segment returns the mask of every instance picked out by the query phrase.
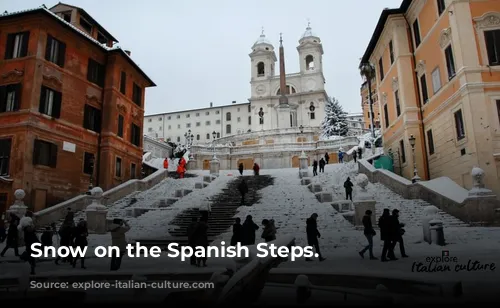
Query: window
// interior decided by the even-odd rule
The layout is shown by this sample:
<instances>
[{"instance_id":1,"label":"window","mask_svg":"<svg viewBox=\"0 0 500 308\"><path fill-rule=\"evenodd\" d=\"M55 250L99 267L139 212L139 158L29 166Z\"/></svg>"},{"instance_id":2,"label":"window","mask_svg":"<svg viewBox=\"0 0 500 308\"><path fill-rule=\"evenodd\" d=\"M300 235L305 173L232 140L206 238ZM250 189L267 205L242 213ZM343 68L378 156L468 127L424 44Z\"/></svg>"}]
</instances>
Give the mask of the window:
<instances>
[{"instance_id":1,"label":"window","mask_svg":"<svg viewBox=\"0 0 500 308\"><path fill-rule=\"evenodd\" d=\"M70 23L71 21L71 12L63 12L65 13L61 13L61 17L67 22Z\"/></svg>"},{"instance_id":2,"label":"window","mask_svg":"<svg viewBox=\"0 0 500 308\"><path fill-rule=\"evenodd\" d=\"M455 125L456 130L457 140L460 140L464 138L465 137L465 133L463 120L462 113L461 109L454 113Z\"/></svg>"},{"instance_id":3,"label":"window","mask_svg":"<svg viewBox=\"0 0 500 308\"><path fill-rule=\"evenodd\" d=\"M123 115L118 115L118 125L117 136L123 138L124 124L124 119Z\"/></svg>"},{"instance_id":4,"label":"window","mask_svg":"<svg viewBox=\"0 0 500 308\"><path fill-rule=\"evenodd\" d=\"M401 114L400 100L399 96L399 92L397 89L394 93L396 109L396 114L398 118Z\"/></svg>"},{"instance_id":5,"label":"window","mask_svg":"<svg viewBox=\"0 0 500 308\"><path fill-rule=\"evenodd\" d=\"M250 116L248 116L248 125L251 125L252 120L251 122L252 117Z\"/></svg>"},{"instance_id":6,"label":"window","mask_svg":"<svg viewBox=\"0 0 500 308\"><path fill-rule=\"evenodd\" d=\"M439 91L441 87L441 83L439 67L438 67L432 72L433 94L434 92L434 94L438 92Z\"/></svg>"},{"instance_id":7,"label":"window","mask_svg":"<svg viewBox=\"0 0 500 308\"><path fill-rule=\"evenodd\" d=\"M216 120L216 124L220 124L221 122L221 120Z\"/></svg>"},{"instance_id":8,"label":"window","mask_svg":"<svg viewBox=\"0 0 500 308\"><path fill-rule=\"evenodd\" d=\"M152 132L153 129L150 127L149 129L148 127L148 132Z\"/></svg>"},{"instance_id":9,"label":"window","mask_svg":"<svg viewBox=\"0 0 500 308\"><path fill-rule=\"evenodd\" d=\"M206 112L205 113L206 117L207 116L211 113L208 111Z\"/></svg>"},{"instance_id":10,"label":"window","mask_svg":"<svg viewBox=\"0 0 500 308\"><path fill-rule=\"evenodd\" d=\"M136 177L136 165L135 163L131 163L130 173L130 177L131 179L135 179Z\"/></svg>"},{"instance_id":11,"label":"window","mask_svg":"<svg viewBox=\"0 0 500 308\"><path fill-rule=\"evenodd\" d=\"M177 115L176 118L179 119L180 119L180 115Z\"/></svg>"},{"instance_id":12,"label":"window","mask_svg":"<svg viewBox=\"0 0 500 308\"><path fill-rule=\"evenodd\" d=\"M122 159L120 157L116 157L115 164L115 177L120 178L122 174Z\"/></svg>"},{"instance_id":13,"label":"window","mask_svg":"<svg viewBox=\"0 0 500 308\"><path fill-rule=\"evenodd\" d=\"M226 134L231 134L231 126L232 125L228 124L226 126Z\"/></svg>"},{"instance_id":14,"label":"window","mask_svg":"<svg viewBox=\"0 0 500 308\"><path fill-rule=\"evenodd\" d=\"M226 121L230 121L231 119L231 114L232 113L228 112L226 114Z\"/></svg>"},{"instance_id":15,"label":"window","mask_svg":"<svg viewBox=\"0 0 500 308\"><path fill-rule=\"evenodd\" d=\"M162 121L162 117L160 117L159 116L158 121Z\"/></svg>"},{"instance_id":16,"label":"window","mask_svg":"<svg viewBox=\"0 0 500 308\"><path fill-rule=\"evenodd\" d=\"M383 80L384 78L383 60L383 58L382 56L379 60L379 65L378 63L379 69L380 80Z\"/></svg>"},{"instance_id":17,"label":"window","mask_svg":"<svg viewBox=\"0 0 500 308\"><path fill-rule=\"evenodd\" d=\"M207 132L206 137L207 140L210 139L210 134L208 133Z\"/></svg>"},{"instance_id":18,"label":"window","mask_svg":"<svg viewBox=\"0 0 500 308\"><path fill-rule=\"evenodd\" d=\"M265 118L261 117L259 119L259 124L262 125L264 124L264 119Z\"/></svg>"},{"instance_id":19,"label":"window","mask_svg":"<svg viewBox=\"0 0 500 308\"><path fill-rule=\"evenodd\" d=\"M389 47L390 59L390 63L393 64L394 62L394 55L393 44L392 39L389 43Z\"/></svg>"},{"instance_id":20,"label":"window","mask_svg":"<svg viewBox=\"0 0 500 308\"><path fill-rule=\"evenodd\" d=\"M313 112L308 113L310 114L310 119L313 120L315 119L315 113Z\"/></svg>"},{"instance_id":21,"label":"window","mask_svg":"<svg viewBox=\"0 0 500 308\"><path fill-rule=\"evenodd\" d=\"M306 63L306 70L314 70L314 59L312 55L307 55L305 59Z\"/></svg>"},{"instance_id":22,"label":"window","mask_svg":"<svg viewBox=\"0 0 500 308\"><path fill-rule=\"evenodd\" d=\"M196 117L199 117L200 115L199 111L198 113L195 114Z\"/></svg>"},{"instance_id":23,"label":"window","mask_svg":"<svg viewBox=\"0 0 500 308\"><path fill-rule=\"evenodd\" d=\"M170 130L171 129L171 125L168 125L168 129Z\"/></svg>"},{"instance_id":24,"label":"window","mask_svg":"<svg viewBox=\"0 0 500 308\"><path fill-rule=\"evenodd\" d=\"M496 100L497 114L498 120L499 118L499 124L500 122L500 100Z\"/></svg>"},{"instance_id":25,"label":"window","mask_svg":"<svg viewBox=\"0 0 500 308\"><path fill-rule=\"evenodd\" d=\"M201 122L196 122L196 127L197 127L201 126Z\"/></svg>"},{"instance_id":26,"label":"window","mask_svg":"<svg viewBox=\"0 0 500 308\"><path fill-rule=\"evenodd\" d=\"M389 126L389 121L388 108L386 103L384 106L384 115L385 127L388 128Z\"/></svg>"},{"instance_id":27,"label":"window","mask_svg":"<svg viewBox=\"0 0 500 308\"><path fill-rule=\"evenodd\" d=\"M8 139L0 139L0 176L10 175L9 174L9 165L10 161L11 145L12 143L10 138Z\"/></svg>"},{"instance_id":28,"label":"window","mask_svg":"<svg viewBox=\"0 0 500 308\"><path fill-rule=\"evenodd\" d=\"M216 115L220 114L220 112L221 111L217 110L215 112ZM208 116L208 113L207 114Z\"/></svg>"},{"instance_id":29,"label":"window","mask_svg":"<svg viewBox=\"0 0 500 308\"><path fill-rule=\"evenodd\" d=\"M20 83L16 84L12 84L3 86L0 86L0 112L10 112L19 110L20 103L20 99L21 85Z\"/></svg>"},{"instance_id":30,"label":"window","mask_svg":"<svg viewBox=\"0 0 500 308\"><path fill-rule=\"evenodd\" d=\"M48 35L47 38L45 57L46 60L54 63L61 67L64 67L65 57L65 47L66 49L65 43L62 42L54 38L50 35Z\"/></svg>"},{"instance_id":31,"label":"window","mask_svg":"<svg viewBox=\"0 0 500 308\"><path fill-rule=\"evenodd\" d=\"M220 138L220 132L217 132L216 134L216 138Z\"/></svg>"},{"instance_id":32,"label":"window","mask_svg":"<svg viewBox=\"0 0 500 308\"><path fill-rule=\"evenodd\" d=\"M12 59L26 57L27 55L29 38L30 32L20 32L18 33L14 33L8 34L7 39L6 46L5 59Z\"/></svg>"},{"instance_id":33,"label":"window","mask_svg":"<svg viewBox=\"0 0 500 308\"><path fill-rule=\"evenodd\" d=\"M237 122L241 122L241 118L239 117L237 117Z\"/></svg>"},{"instance_id":34,"label":"window","mask_svg":"<svg viewBox=\"0 0 500 308\"><path fill-rule=\"evenodd\" d=\"M98 133L100 132L101 120L101 111L98 109L86 104L84 108L84 121L83 125L85 129L91 130Z\"/></svg>"},{"instance_id":35,"label":"window","mask_svg":"<svg viewBox=\"0 0 500 308\"><path fill-rule=\"evenodd\" d=\"M101 87L105 86L104 85L105 77L105 69L104 65L101 64L90 58L89 57L88 63L87 80Z\"/></svg>"},{"instance_id":36,"label":"window","mask_svg":"<svg viewBox=\"0 0 500 308\"><path fill-rule=\"evenodd\" d=\"M197 134L196 136L196 140L200 140L200 134Z\"/></svg>"},{"instance_id":37,"label":"window","mask_svg":"<svg viewBox=\"0 0 500 308\"><path fill-rule=\"evenodd\" d=\"M427 131L427 138L429 151L429 155L430 155L434 154L435 150L434 147L433 136L432 129L431 129Z\"/></svg>"},{"instance_id":38,"label":"window","mask_svg":"<svg viewBox=\"0 0 500 308\"><path fill-rule=\"evenodd\" d=\"M240 108L238 106L237 111L238 112L240 112Z\"/></svg>"},{"instance_id":39,"label":"window","mask_svg":"<svg viewBox=\"0 0 500 308\"><path fill-rule=\"evenodd\" d=\"M296 91L295 87L288 85L286 87L286 94L295 94L296 92ZM276 95L281 95L281 89L278 89L276 93Z\"/></svg>"},{"instance_id":40,"label":"window","mask_svg":"<svg viewBox=\"0 0 500 308\"><path fill-rule=\"evenodd\" d=\"M179 125L178 123L177 128L180 129L181 127L180 123Z\"/></svg>"},{"instance_id":41,"label":"window","mask_svg":"<svg viewBox=\"0 0 500 308\"><path fill-rule=\"evenodd\" d=\"M131 127L131 137L130 142L135 145L138 146L140 146L141 142L141 131L140 127L134 124L132 124Z\"/></svg>"},{"instance_id":42,"label":"window","mask_svg":"<svg viewBox=\"0 0 500 308\"><path fill-rule=\"evenodd\" d=\"M420 82L422 97L422 104L426 104L428 100L428 93L426 79L426 74L424 73L420 78Z\"/></svg>"},{"instance_id":43,"label":"window","mask_svg":"<svg viewBox=\"0 0 500 308\"><path fill-rule=\"evenodd\" d=\"M80 21L79 22L83 29L90 34L91 34L92 30L92 25L84 19L85 18L80 17Z\"/></svg>"},{"instance_id":44,"label":"window","mask_svg":"<svg viewBox=\"0 0 500 308\"><path fill-rule=\"evenodd\" d=\"M186 114L186 118L190 118L190 114Z\"/></svg>"},{"instance_id":45,"label":"window","mask_svg":"<svg viewBox=\"0 0 500 308\"><path fill-rule=\"evenodd\" d=\"M177 142L180 142L180 137L178 135L177 140Z\"/></svg>"},{"instance_id":46,"label":"window","mask_svg":"<svg viewBox=\"0 0 500 308\"><path fill-rule=\"evenodd\" d=\"M248 112L251 112L251 106L249 103L248 108Z\"/></svg>"},{"instance_id":47,"label":"window","mask_svg":"<svg viewBox=\"0 0 500 308\"><path fill-rule=\"evenodd\" d=\"M186 128L190 128L191 127L191 123L187 123L186 126Z\"/></svg>"},{"instance_id":48,"label":"window","mask_svg":"<svg viewBox=\"0 0 500 308\"><path fill-rule=\"evenodd\" d=\"M133 95L132 99L134 103L138 106L142 106L142 88L135 83L133 85Z\"/></svg>"},{"instance_id":49,"label":"window","mask_svg":"<svg viewBox=\"0 0 500 308\"><path fill-rule=\"evenodd\" d=\"M161 131L162 130L162 126L159 126L159 130Z\"/></svg>"},{"instance_id":50,"label":"window","mask_svg":"<svg viewBox=\"0 0 500 308\"><path fill-rule=\"evenodd\" d=\"M55 168L57 164L57 145L49 142L36 139L34 143L33 161L33 165L42 165L50 167Z\"/></svg>"},{"instance_id":51,"label":"window","mask_svg":"<svg viewBox=\"0 0 500 308\"><path fill-rule=\"evenodd\" d=\"M257 76L260 77L265 75L265 66L263 62L259 62L257 65Z\"/></svg>"},{"instance_id":52,"label":"window","mask_svg":"<svg viewBox=\"0 0 500 308\"><path fill-rule=\"evenodd\" d=\"M211 124L211 121L206 121L205 125L208 126L212 125Z\"/></svg>"},{"instance_id":53,"label":"window","mask_svg":"<svg viewBox=\"0 0 500 308\"><path fill-rule=\"evenodd\" d=\"M367 115L369 119L370 117L370 112L367 112Z\"/></svg>"},{"instance_id":54,"label":"window","mask_svg":"<svg viewBox=\"0 0 500 308\"><path fill-rule=\"evenodd\" d=\"M90 175L94 174L93 173L94 165L94 154L86 152L84 154L84 158L83 173Z\"/></svg>"},{"instance_id":55,"label":"window","mask_svg":"<svg viewBox=\"0 0 500 308\"><path fill-rule=\"evenodd\" d=\"M97 37L97 41L98 41L102 44L107 44L108 42L108 38L105 36L100 32L98 32Z\"/></svg>"},{"instance_id":56,"label":"window","mask_svg":"<svg viewBox=\"0 0 500 308\"><path fill-rule=\"evenodd\" d=\"M454 77L456 73L452 47L450 44L445 50L446 66L447 66L448 78L449 80L453 78Z\"/></svg>"},{"instance_id":57,"label":"window","mask_svg":"<svg viewBox=\"0 0 500 308\"><path fill-rule=\"evenodd\" d=\"M403 165L406 161L405 148L404 141L402 140L400 140L400 145L401 157L401 161Z\"/></svg>"},{"instance_id":58,"label":"window","mask_svg":"<svg viewBox=\"0 0 500 308\"><path fill-rule=\"evenodd\" d=\"M39 108L39 112L45 114L54 118L59 118L60 116L62 97L61 93L44 86L42 86L41 91Z\"/></svg>"},{"instance_id":59,"label":"window","mask_svg":"<svg viewBox=\"0 0 500 308\"><path fill-rule=\"evenodd\" d=\"M171 116L168 116L167 119L170 120L171 120Z\"/></svg>"},{"instance_id":60,"label":"window","mask_svg":"<svg viewBox=\"0 0 500 308\"><path fill-rule=\"evenodd\" d=\"M421 41L419 26L419 24L418 19L416 19L413 24L413 31L415 43L415 48L416 48L420 45Z\"/></svg>"},{"instance_id":61,"label":"window","mask_svg":"<svg viewBox=\"0 0 500 308\"><path fill-rule=\"evenodd\" d=\"M438 12L439 15L442 15L443 11L444 13L445 7L445 0L437 0L437 4Z\"/></svg>"},{"instance_id":62,"label":"window","mask_svg":"<svg viewBox=\"0 0 500 308\"><path fill-rule=\"evenodd\" d=\"M152 121L151 117L149 120L148 118L148 122L152 122Z\"/></svg>"},{"instance_id":63,"label":"window","mask_svg":"<svg viewBox=\"0 0 500 308\"><path fill-rule=\"evenodd\" d=\"M484 33L485 37L485 41L487 50L488 60L490 66L496 66L500 65L500 29L496 29L498 30L485 31Z\"/></svg>"},{"instance_id":64,"label":"window","mask_svg":"<svg viewBox=\"0 0 500 308\"><path fill-rule=\"evenodd\" d=\"M122 71L121 73L120 86L120 91L122 94L126 94L126 73Z\"/></svg>"}]
</instances>

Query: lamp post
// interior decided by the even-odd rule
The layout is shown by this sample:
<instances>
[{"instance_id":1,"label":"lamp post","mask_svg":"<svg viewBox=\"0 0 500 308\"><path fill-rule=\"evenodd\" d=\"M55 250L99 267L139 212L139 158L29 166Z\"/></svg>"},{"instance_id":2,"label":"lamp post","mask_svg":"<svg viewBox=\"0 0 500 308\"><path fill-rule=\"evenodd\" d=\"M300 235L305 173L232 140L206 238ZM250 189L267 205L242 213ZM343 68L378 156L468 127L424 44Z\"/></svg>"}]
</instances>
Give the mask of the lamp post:
<instances>
[{"instance_id":1,"label":"lamp post","mask_svg":"<svg viewBox=\"0 0 500 308\"><path fill-rule=\"evenodd\" d=\"M93 188L93 180L94 166L95 160L94 155L92 155L89 162L90 172L89 183L87 195L91 195L91 191Z\"/></svg>"},{"instance_id":2,"label":"lamp post","mask_svg":"<svg viewBox=\"0 0 500 308\"><path fill-rule=\"evenodd\" d=\"M418 174L416 163L415 154L415 149L416 139L412 134L409 139L409 142L411 146L412 150L413 163L414 171L414 175L412 179L412 183L414 183L421 180Z\"/></svg>"},{"instance_id":3,"label":"lamp post","mask_svg":"<svg viewBox=\"0 0 500 308\"><path fill-rule=\"evenodd\" d=\"M373 64L371 63L361 63L360 68L359 66L360 73L362 77L366 78L369 94L370 119L371 123L371 130L372 138L375 139L374 123L373 114L374 116L373 109L373 103L371 86L371 82L372 80L375 76L375 68Z\"/></svg>"},{"instance_id":4,"label":"lamp post","mask_svg":"<svg viewBox=\"0 0 500 308\"><path fill-rule=\"evenodd\" d=\"M192 154L190 149L191 149L192 144L194 139L194 135L191 132L191 130L188 130L188 132L184 134L184 136L186 140L186 148L190 150L189 159L190 160L194 159L193 154Z\"/></svg>"},{"instance_id":5,"label":"lamp post","mask_svg":"<svg viewBox=\"0 0 500 308\"><path fill-rule=\"evenodd\" d=\"M304 151L303 148L304 136L303 138L304 129L303 125L300 125L299 130L300 130L301 138L301 150L302 148L301 157L303 158L307 158L307 156Z\"/></svg>"},{"instance_id":6,"label":"lamp post","mask_svg":"<svg viewBox=\"0 0 500 308\"><path fill-rule=\"evenodd\" d=\"M213 156L212 160L217 160L215 149L215 139L217 134L214 130L212 134L213 138L212 144L213 148Z\"/></svg>"}]
</instances>

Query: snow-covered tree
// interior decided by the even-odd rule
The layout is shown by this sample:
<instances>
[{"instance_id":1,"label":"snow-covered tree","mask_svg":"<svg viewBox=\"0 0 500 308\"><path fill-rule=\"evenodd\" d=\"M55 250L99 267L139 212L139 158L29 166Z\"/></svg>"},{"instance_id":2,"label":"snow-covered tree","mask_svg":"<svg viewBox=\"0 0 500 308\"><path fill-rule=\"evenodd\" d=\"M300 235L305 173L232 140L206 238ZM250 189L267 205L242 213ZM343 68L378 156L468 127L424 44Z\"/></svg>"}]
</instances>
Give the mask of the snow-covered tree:
<instances>
[{"instance_id":1,"label":"snow-covered tree","mask_svg":"<svg viewBox=\"0 0 500 308\"><path fill-rule=\"evenodd\" d=\"M325 106L325 117L321 125L323 133L323 137L338 136L346 136L348 132L348 125L346 119L347 114L343 109L338 100L334 97L330 97L327 102Z\"/></svg>"}]
</instances>

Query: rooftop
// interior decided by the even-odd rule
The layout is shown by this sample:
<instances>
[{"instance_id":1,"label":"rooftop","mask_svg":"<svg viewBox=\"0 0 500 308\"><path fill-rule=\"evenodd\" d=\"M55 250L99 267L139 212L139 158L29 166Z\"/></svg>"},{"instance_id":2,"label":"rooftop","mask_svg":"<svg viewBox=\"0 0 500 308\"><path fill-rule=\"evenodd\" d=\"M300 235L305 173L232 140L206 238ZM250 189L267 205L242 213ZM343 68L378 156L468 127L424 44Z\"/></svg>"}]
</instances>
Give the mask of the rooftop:
<instances>
[{"instance_id":1,"label":"rooftop","mask_svg":"<svg viewBox=\"0 0 500 308\"><path fill-rule=\"evenodd\" d=\"M256 45L263 44L267 44L273 46L273 45L266 37L264 33L264 29L262 29L261 36L260 34L259 38L255 41L254 46Z\"/></svg>"},{"instance_id":2,"label":"rooftop","mask_svg":"<svg viewBox=\"0 0 500 308\"><path fill-rule=\"evenodd\" d=\"M170 112L166 112L151 114L145 115L145 117L149 117L163 115L175 114L191 112L204 110L211 109L221 109L227 107L238 106L247 105L251 104L248 102L244 102L246 103L237 103L224 105L218 106L209 107L199 108L184 110Z\"/></svg>"}]
</instances>

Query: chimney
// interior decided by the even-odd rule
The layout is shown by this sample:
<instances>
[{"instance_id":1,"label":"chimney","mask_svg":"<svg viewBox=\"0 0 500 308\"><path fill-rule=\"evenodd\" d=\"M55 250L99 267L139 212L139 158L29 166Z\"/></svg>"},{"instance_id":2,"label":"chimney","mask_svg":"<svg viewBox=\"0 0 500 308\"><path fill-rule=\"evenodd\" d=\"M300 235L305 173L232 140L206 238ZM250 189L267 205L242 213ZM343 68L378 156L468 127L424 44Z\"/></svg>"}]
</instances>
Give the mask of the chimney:
<instances>
[{"instance_id":1,"label":"chimney","mask_svg":"<svg viewBox=\"0 0 500 308\"><path fill-rule=\"evenodd\" d=\"M124 50L126 54L130 57L131 55L131 51L129 50Z\"/></svg>"},{"instance_id":2,"label":"chimney","mask_svg":"<svg viewBox=\"0 0 500 308\"><path fill-rule=\"evenodd\" d=\"M214 107L213 106L213 102L210 102L210 108Z\"/></svg>"},{"instance_id":3,"label":"chimney","mask_svg":"<svg viewBox=\"0 0 500 308\"><path fill-rule=\"evenodd\" d=\"M236 104L236 101L232 101L232 104Z\"/></svg>"}]
</instances>

